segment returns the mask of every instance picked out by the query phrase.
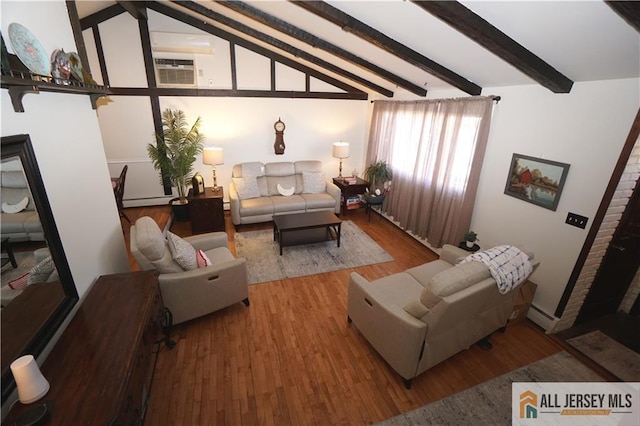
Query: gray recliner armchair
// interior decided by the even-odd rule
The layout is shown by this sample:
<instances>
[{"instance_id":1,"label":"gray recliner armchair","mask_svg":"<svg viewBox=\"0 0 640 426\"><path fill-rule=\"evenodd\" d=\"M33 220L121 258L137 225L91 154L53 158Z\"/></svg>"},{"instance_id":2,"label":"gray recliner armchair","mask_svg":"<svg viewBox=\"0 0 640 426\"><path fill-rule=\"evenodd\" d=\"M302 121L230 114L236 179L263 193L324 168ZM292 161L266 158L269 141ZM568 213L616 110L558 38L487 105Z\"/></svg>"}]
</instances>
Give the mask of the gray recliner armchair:
<instances>
[{"instance_id":1,"label":"gray recliner armchair","mask_svg":"<svg viewBox=\"0 0 640 426\"><path fill-rule=\"evenodd\" d=\"M219 310L241 301L249 307L246 258L235 258L228 248L228 238L226 233L222 232L207 233L184 238L195 250L202 250L212 265L186 270L175 260L169 246L169 242L156 223L151 217L140 217L131 227L130 242L131 253L143 270L157 269L159 273L159 283L164 305L171 311L175 325Z\"/></svg>"}]
</instances>

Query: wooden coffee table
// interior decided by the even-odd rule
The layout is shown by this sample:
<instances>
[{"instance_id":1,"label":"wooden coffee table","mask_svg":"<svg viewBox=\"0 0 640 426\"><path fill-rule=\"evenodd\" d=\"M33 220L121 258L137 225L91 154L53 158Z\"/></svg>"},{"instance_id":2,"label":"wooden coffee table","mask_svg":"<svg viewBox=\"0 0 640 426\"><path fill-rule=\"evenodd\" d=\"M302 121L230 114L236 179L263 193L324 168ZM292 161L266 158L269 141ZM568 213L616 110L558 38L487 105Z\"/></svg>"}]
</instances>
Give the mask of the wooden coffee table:
<instances>
[{"instance_id":1,"label":"wooden coffee table","mask_svg":"<svg viewBox=\"0 0 640 426\"><path fill-rule=\"evenodd\" d=\"M7 257L2 257L1 265L3 266L8 263L12 263L11 264L13 268L17 268L17 264L14 253L12 249L11 243L8 237L1 237L1 251L7 254Z\"/></svg>"},{"instance_id":2,"label":"wooden coffee table","mask_svg":"<svg viewBox=\"0 0 640 426\"><path fill-rule=\"evenodd\" d=\"M277 215L273 215L273 223L274 241L278 242L280 249L280 255L283 255L283 247L301 244L308 244L333 239L332 232L334 233L337 241L337 247L340 247L341 227L342 221L331 211L318 211L311 212Z\"/></svg>"}]
</instances>

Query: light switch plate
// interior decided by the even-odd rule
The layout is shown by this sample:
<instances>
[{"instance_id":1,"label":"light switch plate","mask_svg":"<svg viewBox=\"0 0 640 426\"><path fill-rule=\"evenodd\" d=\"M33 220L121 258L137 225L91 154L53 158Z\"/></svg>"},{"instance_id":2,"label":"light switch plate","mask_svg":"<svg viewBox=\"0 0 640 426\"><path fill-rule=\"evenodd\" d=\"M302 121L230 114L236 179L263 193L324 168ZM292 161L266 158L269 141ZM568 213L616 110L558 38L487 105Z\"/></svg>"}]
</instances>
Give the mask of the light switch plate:
<instances>
[{"instance_id":1,"label":"light switch plate","mask_svg":"<svg viewBox=\"0 0 640 426\"><path fill-rule=\"evenodd\" d=\"M573 213L569 212L566 219L565 223L584 229L585 229L588 219L587 217L583 216Z\"/></svg>"}]
</instances>

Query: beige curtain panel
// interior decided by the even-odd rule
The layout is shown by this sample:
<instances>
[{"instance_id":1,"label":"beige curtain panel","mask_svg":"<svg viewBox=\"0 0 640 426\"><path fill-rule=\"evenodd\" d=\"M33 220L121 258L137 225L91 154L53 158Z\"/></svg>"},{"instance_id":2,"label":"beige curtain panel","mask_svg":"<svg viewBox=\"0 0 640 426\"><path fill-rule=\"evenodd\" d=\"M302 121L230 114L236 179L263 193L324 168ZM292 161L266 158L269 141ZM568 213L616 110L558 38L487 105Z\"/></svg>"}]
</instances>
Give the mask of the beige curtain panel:
<instances>
[{"instance_id":1,"label":"beige curtain panel","mask_svg":"<svg viewBox=\"0 0 640 426\"><path fill-rule=\"evenodd\" d=\"M373 111L367 153L367 164L376 161L387 161L393 170L392 186L384 205L384 211L405 229L428 241L433 247L441 247L444 243L457 244L469 228L490 127L493 97L468 97L464 98L418 101L375 101Z\"/></svg>"}]
</instances>

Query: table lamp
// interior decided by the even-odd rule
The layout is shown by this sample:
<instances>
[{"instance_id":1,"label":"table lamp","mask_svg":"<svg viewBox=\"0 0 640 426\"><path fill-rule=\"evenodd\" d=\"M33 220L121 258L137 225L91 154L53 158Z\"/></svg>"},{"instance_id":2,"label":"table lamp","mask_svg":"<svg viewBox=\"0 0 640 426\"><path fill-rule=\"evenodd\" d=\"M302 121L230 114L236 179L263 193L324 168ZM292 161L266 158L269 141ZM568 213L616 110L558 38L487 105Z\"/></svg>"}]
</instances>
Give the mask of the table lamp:
<instances>
[{"instance_id":1,"label":"table lamp","mask_svg":"<svg viewBox=\"0 0 640 426\"><path fill-rule=\"evenodd\" d=\"M334 158L340 158L339 173L338 179L343 179L342 172L342 160L349 157L349 143L340 141L342 142L337 142L333 144L332 154Z\"/></svg>"},{"instance_id":2,"label":"table lamp","mask_svg":"<svg viewBox=\"0 0 640 426\"><path fill-rule=\"evenodd\" d=\"M216 174L216 165L220 165L224 163L223 158L223 148L219 147L205 147L203 151L203 163L212 166L213 182L214 190L218 189Z\"/></svg>"}]
</instances>

